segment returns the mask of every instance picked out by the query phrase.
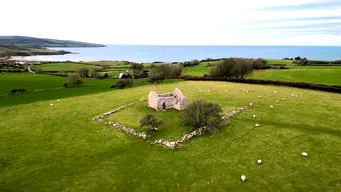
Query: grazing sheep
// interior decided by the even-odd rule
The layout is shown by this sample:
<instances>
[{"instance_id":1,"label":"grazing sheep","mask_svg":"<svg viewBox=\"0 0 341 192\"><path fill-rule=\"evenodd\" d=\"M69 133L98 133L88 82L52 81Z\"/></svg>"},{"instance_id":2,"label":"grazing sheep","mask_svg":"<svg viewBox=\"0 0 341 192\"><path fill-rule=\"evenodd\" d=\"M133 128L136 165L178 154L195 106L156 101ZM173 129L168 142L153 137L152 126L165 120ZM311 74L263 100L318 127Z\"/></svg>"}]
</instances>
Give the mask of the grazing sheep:
<instances>
[{"instance_id":1,"label":"grazing sheep","mask_svg":"<svg viewBox=\"0 0 341 192\"><path fill-rule=\"evenodd\" d=\"M309 156L308 155L306 152L302 152L302 156L305 157Z\"/></svg>"},{"instance_id":2,"label":"grazing sheep","mask_svg":"<svg viewBox=\"0 0 341 192\"><path fill-rule=\"evenodd\" d=\"M242 175L241 178L242 181L244 182L246 180L246 176Z\"/></svg>"},{"instance_id":3,"label":"grazing sheep","mask_svg":"<svg viewBox=\"0 0 341 192\"><path fill-rule=\"evenodd\" d=\"M50 106L53 107L55 105L51 103Z\"/></svg>"},{"instance_id":4,"label":"grazing sheep","mask_svg":"<svg viewBox=\"0 0 341 192\"><path fill-rule=\"evenodd\" d=\"M257 162L258 164L262 164L262 160L258 160Z\"/></svg>"},{"instance_id":5,"label":"grazing sheep","mask_svg":"<svg viewBox=\"0 0 341 192\"><path fill-rule=\"evenodd\" d=\"M257 127L261 126L259 124L255 124L256 128Z\"/></svg>"},{"instance_id":6,"label":"grazing sheep","mask_svg":"<svg viewBox=\"0 0 341 192\"><path fill-rule=\"evenodd\" d=\"M60 102L60 99L57 99L57 102Z\"/></svg>"},{"instance_id":7,"label":"grazing sheep","mask_svg":"<svg viewBox=\"0 0 341 192\"><path fill-rule=\"evenodd\" d=\"M275 94L278 92L274 91Z\"/></svg>"},{"instance_id":8,"label":"grazing sheep","mask_svg":"<svg viewBox=\"0 0 341 192\"><path fill-rule=\"evenodd\" d=\"M250 106L254 105L252 104L254 103L250 103Z\"/></svg>"},{"instance_id":9,"label":"grazing sheep","mask_svg":"<svg viewBox=\"0 0 341 192\"><path fill-rule=\"evenodd\" d=\"M256 115L251 116L254 118L256 118Z\"/></svg>"},{"instance_id":10,"label":"grazing sheep","mask_svg":"<svg viewBox=\"0 0 341 192\"><path fill-rule=\"evenodd\" d=\"M283 101L285 101L285 98L282 98Z\"/></svg>"},{"instance_id":11,"label":"grazing sheep","mask_svg":"<svg viewBox=\"0 0 341 192\"><path fill-rule=\"evenodd\" d=\"M270 105L270 108L274 108L274 106Z\"/></svg>"},{"instance_id":12,"label":"grazing sheep","mask_svg":"<svg viewBox=\"0 0 341 192\"><path fill-rule=\"evenodd\" d=\"M279 103L278 99L276 102Z\"/></svg>"}]
</instances>

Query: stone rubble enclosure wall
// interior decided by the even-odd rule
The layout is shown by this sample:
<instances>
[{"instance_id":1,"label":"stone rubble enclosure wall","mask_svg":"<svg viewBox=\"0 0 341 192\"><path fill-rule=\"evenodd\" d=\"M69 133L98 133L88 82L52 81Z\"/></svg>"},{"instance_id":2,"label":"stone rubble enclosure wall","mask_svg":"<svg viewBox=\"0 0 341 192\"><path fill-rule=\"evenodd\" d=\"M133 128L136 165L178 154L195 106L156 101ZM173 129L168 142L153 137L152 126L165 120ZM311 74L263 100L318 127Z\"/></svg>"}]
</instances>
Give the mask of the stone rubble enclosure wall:
<instances>
[{"instance_id":1,"label":"stone rubble enclosure wall","mask_svg":"<svg viewBox=\"0 0 341 192\"><path fill-rule=\"evenodd\" d=\"M146 101L143 99L138 100L140 101L135 102L125 105L121 106L118 108L111 111L107 112L92 119L97 121L106 125L109 125L116 129L119 129L129 134L145 140L149 138L151 136L143 132L139 132L133 129L120 124L109 121L104 121L103 118L119 111L130 106ZM188 141L196 136L198 136L202 135L205 131L206 127L203 127L191 132L184 135L179 139L174 141L169 141L161 138L153 141L149 141L150 144L154 144L163 146L172 149L181 147ZM245 107L241 107L235 110L234 110L227 114L222 117L224 119L228 119L234 116L247 109L248 108L246 105Z\"/></svg>"}]
</instances>

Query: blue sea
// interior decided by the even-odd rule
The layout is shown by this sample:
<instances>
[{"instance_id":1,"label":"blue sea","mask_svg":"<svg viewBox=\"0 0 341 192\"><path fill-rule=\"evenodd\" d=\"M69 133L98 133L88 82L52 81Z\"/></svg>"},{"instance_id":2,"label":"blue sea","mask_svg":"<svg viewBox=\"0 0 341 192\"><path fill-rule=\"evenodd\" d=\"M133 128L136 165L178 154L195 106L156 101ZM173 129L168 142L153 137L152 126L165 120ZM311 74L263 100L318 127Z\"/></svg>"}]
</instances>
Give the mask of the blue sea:
<instances>
[{"instance_id":1,"label":"blue sea","mask_svg":"<svg viewBox=\"0 0 341 192\"><path fill-rule=\"evenodd\" d=\"M323 46L165 46L143 45L107 45L107 47L93 48L52 48L59 50L61 49L73 52L74 54L51 56L37 56L27 57L31 59L49 61L63 61L67 60L76 61L90 61L111 60L115 60L141 62L147 62L162 61L166 62L185 61L196 59L217 58L240 57L249 58L281 59L287 57L291 58L296 56L305 57L311 60L341 60L341 47Z\"/></svg>"}]
</instances>

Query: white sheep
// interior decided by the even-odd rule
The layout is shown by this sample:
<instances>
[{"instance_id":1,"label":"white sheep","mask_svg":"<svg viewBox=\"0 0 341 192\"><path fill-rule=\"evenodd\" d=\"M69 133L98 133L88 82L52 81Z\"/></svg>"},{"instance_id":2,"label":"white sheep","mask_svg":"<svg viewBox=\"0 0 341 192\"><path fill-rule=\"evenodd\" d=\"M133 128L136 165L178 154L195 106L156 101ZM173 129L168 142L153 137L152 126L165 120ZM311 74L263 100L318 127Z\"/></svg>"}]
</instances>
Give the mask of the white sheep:
<instances>
[{"instance_id":1,"label":"white sheep","mask_svg":"<svg viewBox=\"0 0 341 192\"><path fill-rule=\"evenodd\" d=\"M272 91L276 94L278 92L274 91Z\"/></svg>"},{"instance_id":2,"label":"white sheep","mask_svg":"<svg viewBox=\"0 0 341 192\"><path fill-rule=\"evenodd\" d=\"M259 98L261 98L260 94L258 97Z\"/></svg>"},{"instance_id":3,"label":"white sheep","mask_svg":"<svg viewBox=\"0 0 341 192\"><path fill-rule=\"evenodd\" d=\"M246 93L248 93L248 90L246 90Z\"/></svg>"},{"instance_id":4,"label":"white sheep","mask_svg":"<svg viewBox=\"0 0 341 192\"><path fill-rule=\"evenodd\" d=\"M262 164L262 160L258 160L257 162L258 164Z\"/></svg>"},{"instance_id":5,"label":"white sheep","mask_svg":"<svg viewBox=\"0 0 341 192\"><path fill-rule=\"evenodd\" d=\"M274 106L270 105L270 108L274 108Z\"/></svg>"},{"instance_id":6,"label":"white sheep","mask_svg":"<svg viewBox=\"0 0 341 192\"><path fill-rule=\"evenodd\" d=\"M57 102L60 102L60 99L57 99Z\"/></svg>"},{"instance_id":7,"label":"white sheep","mask_svg":"<svg viewBox=\"0 0 341 192\"><path fill-rule=\"evenodd\" d=\"M285 101L285 98L282 98L283 101Z\"/></svg>"},{"instance_id":8,"label":"white sheep","mask_svg":"<svg viewBox=\"0 0 341 192\"><path fill-rule=\"evenodd\" d=\"M309 156L308 155L306 152L302 152L302 156L305 157Z\"/></svg>"},{"instance_id":9,"label":"white sheep","mask_svg":"<svg viewBox=\"0 0 341 192\"><path fill-rule=\"evenodd\" d=\"M241 178L242 181L244 182L246 180L246 176L242 175Z\"/></svg>"},{"instance_id":10,"label":"white sheep","mask_svg":"<svg viewBox=\"0 0 341 192\"><path fill-rule=\"evenodd\" d=\"M256 128L257 127L261 126L259 124L255 124Z\"/></svg>"},{"instance_id":11,"label":"white sheep","mask_svg":"<svg viewBox=\"0 0 341 192\"><path fill-rule=\"evenodd\" d=\"M51 103L50 106L53 107L55 105Z\"/></svg>"},{"instance_id":12,"label":"white sheep","mask_svg":"<svg viewBox=\"0 0 341 192\"><path fill-rule=\"evenodd\" d=\"M250 106L254 105L252 104L254 103L250 103Z\"/></svg>"},{"instance_id":13,"label":"white sheep","mask_svg":"<svg viewBox=\"0 0 341 192\"><path fill-rule=\"evenodd\" d=\"M279 100L275 101L278 103L279 103Z\"/></svg>"},{"instance_id":14,"label":"white sheep","mask_svg":"<svg viewBox=\"0 0 341 192\"><path fill-rule=\"evenodd\" d=\"M256 115L251 116L254 118L256 118Z\"/></svg>"}]
</instances>

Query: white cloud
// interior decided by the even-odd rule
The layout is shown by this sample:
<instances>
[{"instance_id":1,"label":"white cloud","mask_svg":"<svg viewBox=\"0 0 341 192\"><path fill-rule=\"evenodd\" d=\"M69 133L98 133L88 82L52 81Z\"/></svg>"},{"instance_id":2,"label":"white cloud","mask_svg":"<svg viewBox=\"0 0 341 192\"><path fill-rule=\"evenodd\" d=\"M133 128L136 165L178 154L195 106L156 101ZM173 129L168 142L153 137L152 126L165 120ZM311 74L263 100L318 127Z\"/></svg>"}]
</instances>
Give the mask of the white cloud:
<instances>
[{"instance_id":1,"label":"white cloud","mask_svg":"<svg viewBox=\"0 0 341 192\"><path fill-rule=\"evenodd\" d=\"M316 28L316 32L321 32L321 34L307 34L303 32L308 28L302 29L298 28L305 25L341 22L341 4L331 9L327 7L322 8L314 7L302 10L272 10L263 9L268 7L291 6L318 3L329 3L324 0L240 0L236 1L218 0L205 1L201 0L175 0L171 1L153 0L101 0L93 1L85 0L81 1L71 0L48 1L44 0L3 0L0 6L8 8L1 10L0 17L6 19L2 21L0 35L24 35L40 37L76 40L109 44L150 44L231 45L341 45L341 36L324 33L323 27ZM318 18L327 16L340 16L340 19L300 21L285 21L285 19L310 18ZM279 31L252 29L266 27L286 27L294 26L298 27L294 34L291 30L278 28ZM281 20L277 22L266 23L263 21L276 21ZM315 30L312 25L310 31ZM332 30L329 26L328 30Z\"/></svg>"}]
</instances>

